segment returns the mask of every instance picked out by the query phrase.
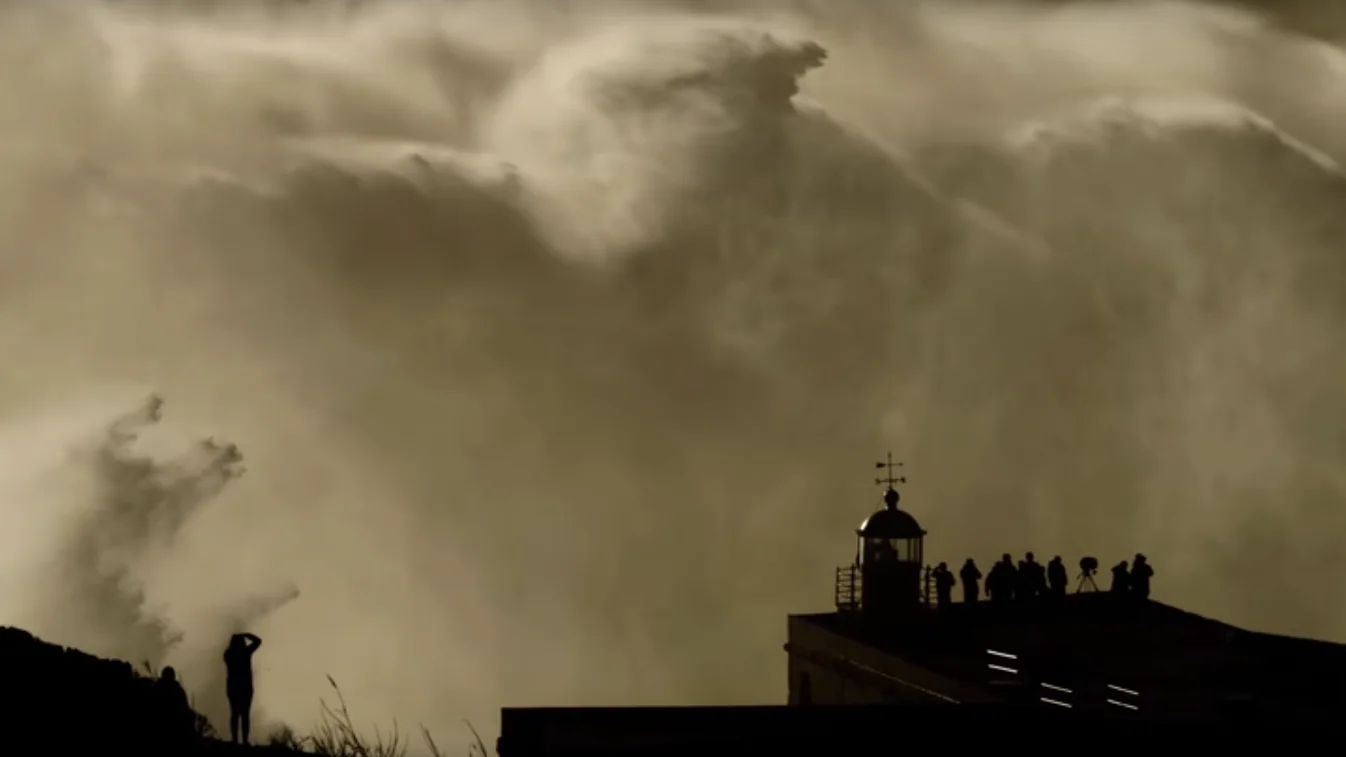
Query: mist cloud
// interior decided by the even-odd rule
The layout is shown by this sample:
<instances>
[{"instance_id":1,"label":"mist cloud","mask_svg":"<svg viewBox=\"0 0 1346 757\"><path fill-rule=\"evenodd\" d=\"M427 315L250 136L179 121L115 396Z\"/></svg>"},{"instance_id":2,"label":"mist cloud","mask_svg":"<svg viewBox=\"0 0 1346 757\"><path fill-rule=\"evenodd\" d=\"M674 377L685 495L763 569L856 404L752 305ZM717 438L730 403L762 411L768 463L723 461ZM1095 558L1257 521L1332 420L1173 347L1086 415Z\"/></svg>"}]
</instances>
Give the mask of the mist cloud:
<instances>
[{"instance_id":1,"label":"mist cloud","mask_svg":"<svg viewBox=\"0 0 1346 757\"><path fill-rule=\"evenodd\" d=\"M910 465L908 499L940 560L1014 552L1150 556L1160 599L1258 628L1341 638L1346 616L1304 579L1342 569L1341 388L1340 171L1341 52L1229 9L1174 3L1055 8L840 1L784 4L453 3L224 13L118 5L12 3L0 12L0 78L17 107L0 114L0 336L11 370L0 376L6 575L0 611L55 641L176 665L199 701L215 706L221 640L244 624L268 641L258 658L258 701L270 718L305 728L331 673L361 719L426 723L444 744L464 716L488 726L503 705L777 701L785 613L827 606L833 565L851 559L851 529L874 507L869 458L891 448ZM127 443L107 428L154 390L168 413Z\"/></svg>"}]
</instances>

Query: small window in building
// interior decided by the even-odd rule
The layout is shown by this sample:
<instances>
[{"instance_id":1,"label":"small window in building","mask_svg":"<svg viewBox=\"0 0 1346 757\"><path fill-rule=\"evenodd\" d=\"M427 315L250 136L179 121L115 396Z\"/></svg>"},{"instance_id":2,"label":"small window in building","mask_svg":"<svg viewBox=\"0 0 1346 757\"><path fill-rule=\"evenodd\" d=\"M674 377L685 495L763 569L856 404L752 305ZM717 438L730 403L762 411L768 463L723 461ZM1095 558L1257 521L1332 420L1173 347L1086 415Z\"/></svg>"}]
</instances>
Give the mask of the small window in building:
<instances>
[{"instance_id":1,"label":"small window in building","mask_svg":"<svg viewBox=\"0 0 1346 757\"><path fill-rule=\"evenodd\" d=\"M799 684L798 701L800 705L808 705L812 704L812 685L810 673L802 672L799 677Z\"/></svg>"}]
</instances>

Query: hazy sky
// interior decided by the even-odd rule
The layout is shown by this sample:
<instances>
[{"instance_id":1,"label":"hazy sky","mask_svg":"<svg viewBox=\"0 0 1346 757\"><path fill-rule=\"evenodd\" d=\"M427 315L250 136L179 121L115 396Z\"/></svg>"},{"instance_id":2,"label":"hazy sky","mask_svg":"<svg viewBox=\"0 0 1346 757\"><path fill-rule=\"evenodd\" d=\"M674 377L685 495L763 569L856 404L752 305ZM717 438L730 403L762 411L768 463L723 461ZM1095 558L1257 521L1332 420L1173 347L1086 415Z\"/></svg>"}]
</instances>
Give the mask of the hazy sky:
<instances>
[{"instance_id":1,"label":"hazy sky","mask_svg":"<svg viewBox=\"0 0 1346 757\"><path fill-rule=\"evenodd\" d=\"M1343 450L1341 207L1346 60L1339 50L1226 8L1179 3L1017 5L963 2L562 3L378 3L359 13L316 2L283 16L126 10L132 3L10 3L0 13L0 79L14 104L0 112L0 335L9 370L0 375L1 620L110 655L157 651L209 700L223 636L243 622L268 641L258 656L258 702L269 718L306 727L332 674L361 719L426 724L452 744L465 717L491 731L500 705L778 702L785 696L784 615L828 608L834 567L852 559L854 526L879 504L871 467L889 449L907 462L906 503L930 532L925 551L936 562L1022 551L1118 561L1144 550L1156 569L1156 598L1255 628L1346 640L1346 610L1328 580L1346 567ZM155 391L167 402L136 454L104 442L106 426ZM215 493L220 458L189 445L211 434L240 446L248 472ZM166 623L182 640L166 646L145 621Z\"/></svg>"}]
</instances>

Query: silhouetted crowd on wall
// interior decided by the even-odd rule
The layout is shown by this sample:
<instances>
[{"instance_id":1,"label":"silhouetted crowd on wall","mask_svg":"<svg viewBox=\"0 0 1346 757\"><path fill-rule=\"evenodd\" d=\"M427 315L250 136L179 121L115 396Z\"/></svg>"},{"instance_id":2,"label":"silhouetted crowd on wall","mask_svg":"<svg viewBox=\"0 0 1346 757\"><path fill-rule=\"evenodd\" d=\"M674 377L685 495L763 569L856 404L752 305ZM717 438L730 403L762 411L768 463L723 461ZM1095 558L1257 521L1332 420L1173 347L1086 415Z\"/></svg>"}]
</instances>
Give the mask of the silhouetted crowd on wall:
<instances>
[{"instance_id":1,"label":"silhouetted crowd on wall","mask_svg":"<svg viewBox=\"0 0 1346 757\"><path fill-rule=\"evenodd\" d=\"M1033 553L1029 552L1016 563L1008 552L984 574L971 557L966 560L956 577L944 562L930 571L928 579L933 586L937 605L943 607L951 604L954 587L961 582L963 602L969 604L980 602L983 587L990 602L998 604L1056 601L1064 600L1069 588L1069 574L1060 556L1055 556L1045 565L1037 562ZM1148 600L1154 571L1143 554L1137 554L1132 562L1122 561L1112 568L1111 593ZM1097 570L1097 560L1088 557L1081 559L1075 589L1077 593L1086 589L1099 590L1093 578Z\"/></svg>"}]
</instances>

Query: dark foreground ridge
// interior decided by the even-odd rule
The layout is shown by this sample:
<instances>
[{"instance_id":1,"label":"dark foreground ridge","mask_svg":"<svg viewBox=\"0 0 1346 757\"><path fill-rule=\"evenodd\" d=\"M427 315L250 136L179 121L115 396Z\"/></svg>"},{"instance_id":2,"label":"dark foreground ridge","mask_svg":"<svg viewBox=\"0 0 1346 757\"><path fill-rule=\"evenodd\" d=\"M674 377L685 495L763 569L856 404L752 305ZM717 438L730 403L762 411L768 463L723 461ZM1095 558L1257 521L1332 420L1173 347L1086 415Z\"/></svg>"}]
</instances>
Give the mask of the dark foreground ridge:
<instances>
[{"instance_id":1,"label":"dark foreground ridge","mask_svg":"<svg viewBox=\"0 0 1346 757\"><path fill-rule=\"evenodd\" d=\"M156 680L140 673L130 663L99 658L75 649L45 642L20 629L0 626L0 696L7 704L2 710L6 744L0 751L11 755L98 753L197 755L298 755L296 750L273 746L239 746L198 735L194 712L184 713L156 687Z\"/></svg>"}]
</instances>

